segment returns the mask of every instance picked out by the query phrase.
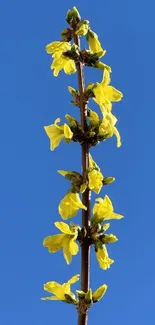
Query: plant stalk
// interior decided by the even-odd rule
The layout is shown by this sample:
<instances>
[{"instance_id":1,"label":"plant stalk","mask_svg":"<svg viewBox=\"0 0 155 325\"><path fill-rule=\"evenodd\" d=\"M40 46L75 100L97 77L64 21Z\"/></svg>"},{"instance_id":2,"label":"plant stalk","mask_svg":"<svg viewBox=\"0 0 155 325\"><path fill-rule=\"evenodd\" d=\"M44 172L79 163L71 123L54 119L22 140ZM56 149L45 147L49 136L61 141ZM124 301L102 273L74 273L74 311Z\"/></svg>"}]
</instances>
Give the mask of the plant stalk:
<instances>
[{"instance_id":1,"label":"plant stalk","mask_svg":"<svg viewBox=\"0 0 155 325\"><path fill-rule=\"evenodd\" d=\"M86 239L82 244L81 247L81 290L85 292L87 292L89 288L90 282L90 247L87 238ZM76 65L78 77L78 84L80 95L80 108L81 124L83 128L83 129L86 133L87 127L87 102L85 101L84 94L84 90L85 86L84 83L84 79L83 66L81 62L77 62ZM91 194L89 189L88 189L83 193L82 197L82 201L83 203L87 208L87 210L82 210L82 227L85 227L87 231L90 221L90 194ZM89 166L89 145L85 142L81 145L82 153L82 167L83 175L84 177L86 173ZM81 307L80 309L80 304L79 302L78 317L78 325L87 325L88 323L88 310L83 311L82 304L82 300L81 303ZM79 48L80 51L80 41L79 37L75 34L74 35L74 41L75 43Z\"/></svg>"}]
</instances>

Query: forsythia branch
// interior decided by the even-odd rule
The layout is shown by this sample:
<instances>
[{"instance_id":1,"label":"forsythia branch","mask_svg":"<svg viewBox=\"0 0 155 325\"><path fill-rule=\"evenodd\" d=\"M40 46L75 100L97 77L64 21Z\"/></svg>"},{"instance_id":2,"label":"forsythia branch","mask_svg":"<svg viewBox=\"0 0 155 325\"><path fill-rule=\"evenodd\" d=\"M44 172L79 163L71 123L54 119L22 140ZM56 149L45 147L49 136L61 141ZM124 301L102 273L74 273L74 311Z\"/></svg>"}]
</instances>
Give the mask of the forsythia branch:
<instances>
[{"instance_id":1,"label":"forsythia branch","mask_svg":"<svg viewBox=\"0 0 155 325\"><path fill-rule=\"evenodd\" d=\"M113 234L105 233L110 228L110 223L106 223L107 220L120 219L124 217L115 212L111 199L106 194L104 198L98 197L93 207L91 216L90 206L91 190L98 194L107 185L111 184L115 179L114 177L105 177L97 164L93 159L89 151L101 142L103 142L115 135L117 139L117 147L121 147L121 138L118 130L116 127L117 119L112 112L112 102L117 102L121 100L123 96L119 90L110 85L111 80L110 75L111 71L111 67L99 60L104 56L106 52L102 47L96 33L92 31L88 20L82 20L77 8L73 6L73 9L68 11L66 19L70 28L65 28L61 33L62 40L49 43L46 47L47 54L52 54L53 61L51 65L54 76L58 76L59 72L62 70L69 75L77 72L78 80L78 91L69 85L68 89L74 99L71 102L74 106L80 108L80 122L68 114L64 115L68 123L60 124L60 118L57 118L53 124L45 126L44 129L50 140L50 148L52 151L57 148L63 139L67 145L72 141L80 144L82 155L82 174L73 170L68 171L62 170L57 171L71 183L71 187L61 201L58 207L58 212L64 221L76 216L80 209L82 209L82 222L81 226L73 223L68 224L61 221L55 222L56 227L61 233L50 235L44 238L43 245L48 248L49 253L54 253L62 249L66 263L70 264L73 256L78 254L80 245L81 251L81 275L77 274L65 283L61 284L54 281L47 282L44 286L44 290L50 292L51 296L42 298L42 300L58 300L76 306L78 313L78 325L87 325L88 321L88 309L102 298L106 292L107 288L106 284L101 285L94 293L90 287L90 250L94 247L98 263L101 269L106 270L115 262L108 255L107 245L115 242L119 239ZM101 82L91 83L85 86L84 79L84 66L99 69L103 71L103 77ZM101 112L101 117L87 106L92 99L100 108ZM81 286L80 290L76 290L76 295L71 291L70 287L79 280L81 276ZM88 49L81 49L80 44L80 37L85 36L88 43Z\"/></svg>"}]
</instances>

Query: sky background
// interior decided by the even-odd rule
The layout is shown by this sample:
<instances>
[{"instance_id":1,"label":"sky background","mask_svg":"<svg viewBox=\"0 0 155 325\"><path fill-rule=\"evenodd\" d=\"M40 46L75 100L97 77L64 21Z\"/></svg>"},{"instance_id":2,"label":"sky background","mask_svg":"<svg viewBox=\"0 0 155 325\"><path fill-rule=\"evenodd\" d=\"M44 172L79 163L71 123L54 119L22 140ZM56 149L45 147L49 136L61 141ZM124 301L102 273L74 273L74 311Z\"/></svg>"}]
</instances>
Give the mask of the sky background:
<instances>
[{"instance_id":1,"label":"sky background","mask_svg":"<svg viewBox=\"0 0 155 325\"><path fill-rule=\"evenodd\" d=\"M77 323L75 307L58 302L44 302L39 299L47 294L43 289L43 284L51 280L64 283L75 274L80 272L80 254L74 257L70 267L66 264L61 252L51 255L42 245L43 238L55 232L53 221L60 221L57 206L69 187L69 183L57 173L58 169L81 170L81 155L78 143L67 145L63 143L52 153L49 148L49 141L43 129L44 125L52 124L57 117L61 117L63 123L66 112L78 118L78 110L69 103L71 99L67 89L68 85L77 87L77 75L66 76L62 71L57 79L50 70L51 58L45 51L45 47L49 42L60 39L60 31L67 26L65 19L67 10L76 5L84 19L89 19L93 30L98 33L102 46L108 51L103 61L112 66L112 84L124 93L123 101L113 105L113 111L119 120L117 125L122 137L122 147L117 149L115 136L92 149L91 153L105 176L116 176L116 182L101 190L100 198L108 194L112 200L116 211L126 217L122 220L112 222L111 231L117 235L120 241L109 247L109 254L115 261L109 271L103 271L99 267L92 249L91 258L91 286L93 290L105 283L109 286L105 298L90 310L89 325L102 324L111 325L115 323L121 325L154 323L155 319L154 303L155 299L154 253L155 239L154 233L155 223L154 208L155 192L154 188L155 178L154 168L155 162L154 129L155 131L154 86L155 64L155 22L154 18L155 4L154 0L142 1L138 0L80 1L41 1L2 0L0 6L0 32L1 36L0 65L0 146L1 150L0 169L0 298L0 325L29 325L62 324L71 325ZM86 82L95 82L101 80L103 72L86 67ZM76 223L80 222L80 215L71 220ZM90 103L90 107L99 111L97 105ZM79 288L78 284L73 286L73 290Z\"/></svg>"}]
</instances>

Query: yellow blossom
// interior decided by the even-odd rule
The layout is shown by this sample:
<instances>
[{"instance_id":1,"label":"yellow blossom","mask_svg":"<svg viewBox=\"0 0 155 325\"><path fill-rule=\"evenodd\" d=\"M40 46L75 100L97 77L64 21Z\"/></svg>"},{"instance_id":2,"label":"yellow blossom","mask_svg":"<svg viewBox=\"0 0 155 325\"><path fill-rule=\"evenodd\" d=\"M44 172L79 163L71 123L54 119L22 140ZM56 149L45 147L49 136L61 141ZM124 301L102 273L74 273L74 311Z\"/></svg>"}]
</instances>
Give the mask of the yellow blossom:
<instances>
[{"instance_id":1,"label":"yellow blossom","mask_svg":"<svg viewBox=\"0 0 155 325\"><path fill-rule=\"evenodd\" d=\"M98 39L98 35L94 32L91 30L89 30L87 34L87 40L89 44L89 48L92 53L96 53L103 52L102 56L105 55L106 51L107 50L103 50L103 48L102 48L100 43Z\"/></svg>"},{"instance_id":2,"label":"yellow blossom","mask_svg":"<svg viewBox=\"0 0 155 325\"><path fill-rule=\"evenodd\" d=\"M70 128L66 123L62 125L60 125L56 124L60 122L60 118L57 118L54 123L54 124L47 126L44 127L45 131L50 139L50 149L53 151L59 144L64 137L67 140L71 140L73 136L73 134Z\"/></svg>"},{"instance_id":3,"label":"yellow blossom","mask_svg":"<svg viewBox=\"0 0 155 325\"><path fill-rule=\"evenodd\" d=\"M105 270L111 267L109 266L114 263L114 260L113 260L109 258L107 250L105 245L103 245L103 246L97 249L96 254L97 259L100 267Z\"/></svg>"},{"instance_id":4,"label":"yellow blossom","mask_svg":"<svg viewBox=\"0 0 155 325\"><path fill-rule=\"evenodd\" d=\"M88 175L89 185L89 189L94 191L96 194L100 194L99 193L103 185L103 178L104 178L101 172L97 170L93 170L89 172Z\"/></svg>"},{"instance_id":5,"label":"yellow blossom","mask_svg":"<svg viewBox=\"0 0 155 325\"><path fill-rule=\"evenodd\" d=\"M99 194L100 191L103 185L103 181L104 177L100 171L100 169L99 167L93 159L91 155L89 153L89 168L91 169L88 173L88 183L89 189L93 190L95 193Z\"/></svg>"},{"instance_id":6,"label":"yellow blossom","mask_svg":"<svg viewBox=\"0 0 155 325\"><path fill-rule=\"evenodd\" d=\"M99 120L100 120L98 115L95 111L91 110L89 110L89 116L88 117L90 121L90 125L93 126L97 126L99 124Z\"/></svg>"},{"instance_id":7,"label":"yellow blossom","mask_svg":"<svg viewBox=\"0 0 155 325\"><path fill-rule=\"evenodd\" d=\"M82 204L82 201L81 201L78 193L72 193L70 190L66 195L61 201L58 208L60 214L62 218L62 219L66 220L66 219L74 217L78 212L80 208L86 210L87 210L86 206Z\"/></svg>"},{"instance_id":8,"label":"yellow blossom","mask_svg":"<svg viewBox=\"0 0 155 325\"><path fill-rule=\"evenodd\" d=\"M55 42L50 43L46 46L46 50L48 54L52 54L53 62L51 66L51 69L54 69L54 76L58 76L60 70L64 69L64 72L67 74L71 74L76 72L76 68L74 60L73 60L63 54L71 50L71 44L68 42L55 41Z\"/></svg>"},{"instance_id":9,"label":"yellow blossom","mask_svg":"<svg viewBox=\"0 0 155 325\"><path fill-rule=\"evenodd\" d=\"M66 283L62 284L62 285L54 281L47 282L44 286L44 290L54 295L52 296L41 298L43 300L60 300L65 302L69 302L75 304L77 303L75 295L71 292L70 286L79 280L79 274L78 274L74 276Z\"/></svg>"},{"instance_id":10,"label":"yellow blossom","mask_svg":"<svg viewBox=\"0 0 155 325\"><path fill-rule=\"evenodd\" d=\"M76 227L72 227L70 230L70 228L66 223L62 222L55 222L55 226L63 233L61 234L54 235L52 236L48 236L44 239L43 244L44 247L47 247L49 252L52 253L62 249L64 257L68 265L69 264L70 264L72 260L72 255L76 255L78 253L79 249L77 244L76 241L78 234L78 228Z\"/></svg>"},{"instance_id":11,"label":"yellow blossom","mask_svg":"<svg viewBox=\"0 0 155 325\"><path fill-rule=\"evenodd\" d=\"M103 118L101 123L99 127L99 135L104 137L106 138L113 137L111 136L115 135L117 139L117 147L120 147L121 145L121 139L120 134L118 130L115 126L116 122L117 122L117 118L110 112L108 114L107 112L104 118Z\"/></svg>"},{"instance_id":12,"label":"yellow blossom","mask_svg":"<svg viewBox=\"0 0 155 325\"><path fill-rule=\"evenodd\" d=\"M77 29L75 33L77 34L75 35L82 36L83 36L87 34L89 25L89 21L85 20L83 21L81 21L78 25Z\"/></svg>"},{"instance_id":13,"label":"yellow blossom","mask_svg":"<svg viewBox=\"0 0 155 325\"><path fill-rule=\"evenodd\" d=\"M103 78L101 82L102 83L96 83L96 87L93 88L93 91L95 98L93 98L95 102L99 105L101 110L104 115L106 115L106 113L111 111L112 105L111 101L112 102L117 102L121 100L123 96L123 94L115 88L111 86L109 86L111 80L110 78L110 74L106 68L104 71L104 73Z\"/></svg>"},{"instance_id":14,"label":"yellow blossom","mask_svg":"<svg viewBox=\"0 0 155 325\"><path fill-rule=\"evenodd\" d=\"M94 292L93 293L92 298L94 303L97 302L103 297L107 290L107 285L105 284L101 286Z\"/></svg>"},{"instance_id":15,"label":"yellow blossom","mask_svg":"<svg viewBox=\"0 0 155 325\"><path fill-rule=\"evenodd\" d=\"M96 223L100 222L100 223L106 220L116 219L120 219L124 217L123 216L114 212L114 209L111 201L109 197L107 195L103 198L105 199L99 198L96 199L97 203L94 204L93 211L93 215L94 215L92 219L92 223Z\"/></svg>"}]
</instances>

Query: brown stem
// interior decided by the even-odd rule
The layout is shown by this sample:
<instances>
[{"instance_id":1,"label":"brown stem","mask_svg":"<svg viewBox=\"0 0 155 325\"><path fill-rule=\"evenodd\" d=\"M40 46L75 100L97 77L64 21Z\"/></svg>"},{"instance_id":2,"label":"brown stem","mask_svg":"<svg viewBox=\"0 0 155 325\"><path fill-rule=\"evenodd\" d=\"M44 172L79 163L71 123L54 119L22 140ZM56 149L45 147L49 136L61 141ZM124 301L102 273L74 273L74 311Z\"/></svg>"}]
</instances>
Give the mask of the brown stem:
<instances>
[{"instance_id":1,"label":"brown stem","mask_svg":"<svg viewBox=\"0 0 155 325\"><path fill-rule=\"evenodd\" d=\"M86 239L83 243L81 249L82 250L81 255L81 290L85 292L87 292L89 288L90 276L90 249L89 244L86 237ZM83 128L83 129L86 133L87 127L87 104L84 97L84 86L85 88L84 81L83 66L81 62L78 62L76 65L78 76L78 83L80 95L80 106L81 124ZM83 210L82 211L82 227L84 227L88 229L90 217L90 192L88 188L83 194L82 196L82 200L83 204L87 207L87 211ZM89 147L87 143L86 142L82 144L82 163L83 175L84 177L86 173L89 166ZM84 311L82 307L82 300L81 302L81 307L79 304L79 308L78 310L79 314L78 319L78 325L87 325L88 321L88 310ZM77 46L78 44L79 50L80 48L80 42L79 38L75 33L74 36L74 41Z\"/></svg>"}]
</instances>

